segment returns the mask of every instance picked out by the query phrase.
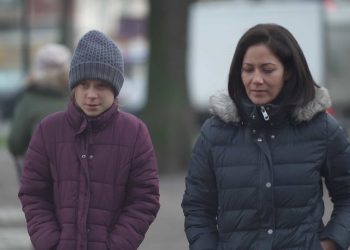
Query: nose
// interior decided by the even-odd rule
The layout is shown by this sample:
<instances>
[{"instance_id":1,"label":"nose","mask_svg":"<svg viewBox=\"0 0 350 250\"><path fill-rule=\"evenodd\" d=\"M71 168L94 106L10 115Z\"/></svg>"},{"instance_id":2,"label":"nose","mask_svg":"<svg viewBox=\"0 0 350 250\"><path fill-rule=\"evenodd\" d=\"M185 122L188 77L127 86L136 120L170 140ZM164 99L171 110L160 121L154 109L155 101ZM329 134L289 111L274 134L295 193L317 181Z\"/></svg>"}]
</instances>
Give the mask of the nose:
<instances>
[{"instance_id":1,"label":"nose","mask_svg":"<svg viewBox=\"0 0 350 250\"><path fill-rule=\"evenodd\" d=\"M255 73L254 71L253 78L253 83L258 84L262 84L263 82L263 78L260 72L256 71Z\"/></svg>"},{"instance_id":2,"label":"nose","mask_svg":"<svg viewBox=\"0 0 350 250\"><path fill-rule=\"evenodd\" d=\"M95 89L91 87L89 88L88 89L86 93L87 98L94 99L92 98L97 98L97 93Z\"/></svg>"}]
</instances>

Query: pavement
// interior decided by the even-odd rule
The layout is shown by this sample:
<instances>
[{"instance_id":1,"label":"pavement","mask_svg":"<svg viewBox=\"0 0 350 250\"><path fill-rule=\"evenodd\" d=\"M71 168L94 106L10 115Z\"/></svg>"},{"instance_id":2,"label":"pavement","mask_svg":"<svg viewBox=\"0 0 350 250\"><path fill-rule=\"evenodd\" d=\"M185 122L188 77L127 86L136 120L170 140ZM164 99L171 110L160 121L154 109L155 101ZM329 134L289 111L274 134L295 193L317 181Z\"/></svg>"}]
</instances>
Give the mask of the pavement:
<instances>
[{"instance_id":1,"label":"pavement","mask_svg":"<svg viewBox=\"0 0 350 250\"><path fill-rule=\"evenodd\" d=\"M183 228L184 220L181 207L181 202L184 189L184 179L185 173L181 172L176 174L166 175L161 176L160 187L161 196L160 200L161 204L161 208L155 221L151 226L146 236L144 241L139 248L141 250L181 250L188 249L188 245L185 236ZM5 149L0 150L0 250L30 250L31 246L29 238L26 230L24 216L21 210L20 204L17 198L18 184L14 164L9 154ZM331 207L328 197L325 196L326 206L326 211L324 219L326 221L328 220Z\"/></svg>"},{"instance_id":2,"label":"pavement","mask_svg":"<svg viewBox=\"0 0 350 250\"><path fill-rule=\"evenodd\" d=\"M25 221L23 213L22 213L20 204L17 198L18 182L15 170L14 164L9 154L4 150L0 150L0 250L29 250L31 245L27 233L25 225Z\"/></svg>"}]
</instances>

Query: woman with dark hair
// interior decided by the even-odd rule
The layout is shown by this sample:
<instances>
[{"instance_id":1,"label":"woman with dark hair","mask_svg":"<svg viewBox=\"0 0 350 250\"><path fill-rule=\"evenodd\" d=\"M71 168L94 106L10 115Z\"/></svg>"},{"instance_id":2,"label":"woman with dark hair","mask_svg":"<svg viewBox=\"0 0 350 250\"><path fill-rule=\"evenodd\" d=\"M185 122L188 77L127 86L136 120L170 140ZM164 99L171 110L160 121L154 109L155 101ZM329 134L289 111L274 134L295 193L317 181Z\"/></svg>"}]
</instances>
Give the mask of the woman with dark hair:
<instances>
[{"instance_id":1,"label":"woman with dark hair","mask_svg":"<svg viewBox=\"0 0 350 250\"><path fill-rule=\"evenodd\" d=\"M186 188L182 203L185 216L185 229L191 250L208 250L238 250L252 249L263 250L274 249L285 250L348 249L350 242L350 145L344 132L336 120L325 112L330 105L330 98L326 89L317 85L313 79L302 51L294 37L287 29L275 24L260 24L251 28L243 35L238 43L229 72L228 93L221 93L211 98L210 110L213 116L205 122L193 150L192 158L186 179ZM324 180L334 206L330 220L325 225L322 220L324 210L322 177Z\"/></svg>"}]
</instances>

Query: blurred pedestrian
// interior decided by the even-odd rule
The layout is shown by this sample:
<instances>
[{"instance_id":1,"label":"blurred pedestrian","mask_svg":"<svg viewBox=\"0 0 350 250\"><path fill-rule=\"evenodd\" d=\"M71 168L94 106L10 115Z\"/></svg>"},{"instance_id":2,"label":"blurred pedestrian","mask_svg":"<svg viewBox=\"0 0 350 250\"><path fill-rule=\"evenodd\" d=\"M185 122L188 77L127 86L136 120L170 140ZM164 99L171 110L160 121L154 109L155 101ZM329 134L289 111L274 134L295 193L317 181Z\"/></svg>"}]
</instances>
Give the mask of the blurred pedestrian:
<instances>
[{"instance_id":1,"label":"blurred pedestrian","mask_svg":"<svg viewBox=\"0 0 350 250\"><path fill-rule=\"evenodd\" d=\"M31 136L37 124L48 114L59 111L64 110L67 102L68 92L68 78L69 66L71 58L71 53L68 48L59 44L51 43L43 46L39 49L35 57L33 67L27 78L26 85L15 108L14 116L11 125L8 141L8 147L16 162L18 175L20 178L21 172L22 160L28 147Z\"/></svg>"},{"instance_id":2,"label":"blurred pedestrian","mask_svg":"<svg viewBox=\"0 0 350 250\"><path fill-rule=\"evenodd\" d=\"M192 158L186 179L186 188L182 203L185 216L185 229L191 250L205 250L282 249L298 250L335 249L348 249L350 242L350 145L342 129L334 118L324 111L330 106L330 98L326 89L317 85L313 79L303 53L296 40L288 30L276 24L259 24L249 29L239 40L231 65L228 82L228 94L222 93L211 98L211 111L213 116L205 122L193 150ZM322 177L324 177L334 208L329 222L324 226L322 219L324 212Z\"/></svg>"},{"instance_id":3,"label":"blurred pedestrian","mask_svg":"<svg viewBox=\"0 0 350 250\"><path fill-rule=\"evenodd\" d=\"M35 249L53 249L62 250L85 249L112 249L135 250L140 245L150 225L155 218L159 208L159 180L155 155L148 131L144 123L133 115L120 111L117 104L117 98L123 84L123 59L117 46L109 37L99 31L93 30L85 34L80 40L73 55L69 76L69 86L71 90L71 99L65 112L56 113L47 117L40 123L32 137L26 156L19 195L27 221L28 231Z\"/></svg>"}]
</instances>

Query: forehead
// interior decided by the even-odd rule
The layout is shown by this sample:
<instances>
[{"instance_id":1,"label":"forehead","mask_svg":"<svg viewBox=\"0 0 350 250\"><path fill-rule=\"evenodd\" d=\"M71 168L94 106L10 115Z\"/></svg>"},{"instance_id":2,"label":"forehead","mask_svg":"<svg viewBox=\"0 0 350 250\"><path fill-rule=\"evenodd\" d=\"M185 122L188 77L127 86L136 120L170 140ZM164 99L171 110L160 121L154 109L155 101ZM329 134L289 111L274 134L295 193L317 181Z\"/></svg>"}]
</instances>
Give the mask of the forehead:
<instances>
[{"instance_id":1,"label":"forehead","mask_svg":"<svg viewBox=\"0 0 350 250\"><path fill-rule=\"evenodd\" d=\"M243 63L247 63L251 64L258 63L272 63L277 64L275 63L280 63L280 61L275 54L271 52L271 51L266 45L262 44L259 44L251 46L246 50L243 60Z\"/></svg>"}]
</instances>

